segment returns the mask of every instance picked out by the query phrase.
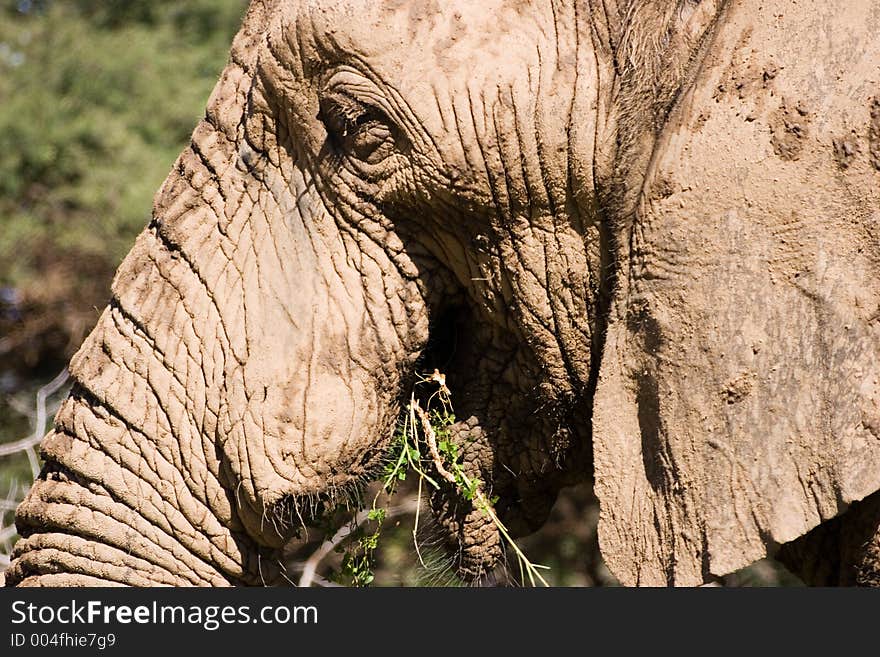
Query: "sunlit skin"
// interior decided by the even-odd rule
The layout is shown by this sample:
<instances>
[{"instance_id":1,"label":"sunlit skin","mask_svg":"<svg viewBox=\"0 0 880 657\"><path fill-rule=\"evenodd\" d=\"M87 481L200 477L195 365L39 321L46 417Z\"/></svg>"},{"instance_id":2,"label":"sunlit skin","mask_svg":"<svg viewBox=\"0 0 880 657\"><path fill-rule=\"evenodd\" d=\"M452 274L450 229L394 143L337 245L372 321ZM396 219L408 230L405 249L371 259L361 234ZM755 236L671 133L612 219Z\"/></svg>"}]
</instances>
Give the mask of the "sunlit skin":
<instances>
[{"instance_id":1,"label":"sunlit skin","mask_svg":"<svg viewBox=\"0 0 880 657\"><path fill-rule=\"evenodd\" d=\"M600 541L604 559L624 585L696 585L726 574L786 547L791 566L824 583L873 583L878 571L877 512L872 500L847 508L880 489L880 353L873 318L880 303L876 234L880 140L876 95L868 80L880 57L880 38L868 28L880 5L865 2L847 15L824 3L670 0L659 2L309 2L253 1L205 115L156 198L152 220L116 273L112 301L70 366L75 385L42 448L48 465L16 515L21 535L7 581L27 585L236 585L280 582L280 549L293 532L382 471L400 410L418 380L437 367L454 401L457 421L449 430L463 457L461 474L483 483L482 509L448 486L430 497L462 576L479 582L502 558L500 525L521 536L542 525L561 487L593 479L601 507ZM841 561L816 576L819 543L837 540Z\"/></svg>"}]
</instances>

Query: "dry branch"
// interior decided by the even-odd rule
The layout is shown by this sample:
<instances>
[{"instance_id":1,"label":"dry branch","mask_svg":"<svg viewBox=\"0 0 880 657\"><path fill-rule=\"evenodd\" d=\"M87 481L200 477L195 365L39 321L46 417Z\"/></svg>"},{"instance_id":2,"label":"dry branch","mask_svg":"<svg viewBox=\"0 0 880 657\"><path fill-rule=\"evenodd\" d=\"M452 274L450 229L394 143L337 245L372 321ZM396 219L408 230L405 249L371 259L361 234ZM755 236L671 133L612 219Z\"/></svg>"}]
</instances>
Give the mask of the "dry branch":
<instances>
[{"instance_id":1,"label":"dry branch","mask_svg":"<svg viewBox=\"0 0 880 657\"><path fill-rule=\"evenodd\" d=\"M325 586L327 581L317 575L317 570L322 561L350 536L355 531L369 520L370 510L362 510L355 516L353 520L342 527L329 539L324 541L302 564L303 571L299 581L299 587L308 587L315 583ZM388 519L413 513L418 509L419 500L410 500L400 505L387 509L385 518Z\"/></svg>"},{"instance_id":2,"label":"dry branch","mask_svg":"<svg viewBox=\"0 0 880 657\"><path fill-rule=\"evenodd\" d=\"M55 411L47 408L47 400L64 386L68 382L69 374L66 368L48 383L40 388L36 394L34 431L31 435L12 442L0 445L0 458L23 453L27 456L33 480L38 476L40 469L39 460L35 448L42 440L47 430L48 417ZM6 498L0 501L0 545L6 550L16 535L16 529L14 525L5 526L2 522L4 514L14 511L18 504L29 489L29 485L19 486L17 481L14 481ZM0 551L0 573L8 567L10 559L8 554Z\"/></svg>"}]
</instances>

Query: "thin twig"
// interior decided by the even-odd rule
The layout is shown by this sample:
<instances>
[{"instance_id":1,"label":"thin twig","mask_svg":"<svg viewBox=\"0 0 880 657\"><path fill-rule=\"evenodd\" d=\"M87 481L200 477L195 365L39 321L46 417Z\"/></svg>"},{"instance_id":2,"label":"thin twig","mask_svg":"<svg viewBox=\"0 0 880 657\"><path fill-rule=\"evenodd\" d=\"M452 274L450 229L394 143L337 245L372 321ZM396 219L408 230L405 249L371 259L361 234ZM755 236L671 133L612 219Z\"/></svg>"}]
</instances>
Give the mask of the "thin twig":
<instances>
[{"instance_id":1,"label":"thin twig","mask_svg":"<svg viewBox=\"0 0 880 657\"><path fill-rule=\"evenodd\" d=\"M416 504L415 515L412 533L413 543L419 562L423 568L427 568L420 550L417 533L418 533L419 521L421 504L423 479L419 476L418 483L417 497Z\"/></svg>"},{"instance_id":2,"label":"thin twig","mask_svg":"<svg viewBox=\"0 0 880 657\"><path fill-rule=\"evenodd\" d=\"M36 479L40 471L39 460L35 448L42 440L46 433L46 428L50 412L47 408L47 400L66 384L70 376L66 367L48 383L40 388L36 393L35 412L33 416L35 420L33 434L17 441L0 445L0 458L24 452L28 460L31 469L32 479ZM15 510L20 499L18 495L19 485L14 481L5 500L0 500L0 515L10 512ZM6 550L17 534L14 524L4 528L0 522L0 542ZM8 567L10 562L9 555L0 552L0 572ZM29 487L25 486L22 494L26 494Z\"/></svg>"},{"instance_id":3,"label":"thin twig","mask_svg":"<svg viewBox=\"0 0 880 657\"><path fill-rule=\"evenodd\" d=\"M34 436L33 435L34 442L27 447L25 451L27 455L34 480L38 477L40 470L39 461L33 447L40 442L46 433L47 416L46 407L46 399L57 391L67 382L69 375L67 368L64 368L53 380L39 389L37 393L37 401L36 405L37 411Z\"/></svg>"},{"instance_id":4,"label":"thin twig","mask_svg":"<svg viewBox=\"0 0 880 657\"><path fill-rule=\"evenodd\" d=\"M317 571L319 564L355 531L369 520L370 510L361 510L351 522L344 525L329 540L325 540L309 557L303 564L303 571L299 581L299 587L308 587L317 581ZM398 506L387 509L385 519L413 513L418 507L419 500L411 500Z\"/></svg>"},{"instance_id":5,"label":"thin twig","mask_svg":"<svg viewBox=\"0 0 880 657\"><path fill-rule=\"evenodd\" d=\"M547 569L547 567L531 563L510 535L506 527L494 511L493 505L478 486L474 492L474 496L478 502L476 506L486 514L496 527L501 535L510 545L516 554L522 571L523 566L532 586L535 586L536 578L544 586L550 586L538 570L539 568ZM419 405L415 403L414 408L420 419L428 446L437 472L445 479L455 486L460 484L454 475L446 469L436 443L436 434L431 424L429 416ZM465 485L470 486L472 482L462 473L461 475Z\"/></svg>"},{"instance_id":6,"label":"thin twig","mask_svg":"<svg viewBox=\"0 0 880 657\"><path fill-rule=\"evenodd\" d=\"M17 481L12 481L5 499L0 504L0 512L10 511L14 511L18 503L18 490L19 486Z\"/></svg>"},{"instance_id":7,"label":"thin twig","mask_svg":"<svg viewBox=\"0 0 880 657\"><path fill-rule=\"evenodd\" d=\"M17 531L15 525L11 525L8 527L6 527L0 530L0 543L4 543L10 540L17 535Z\"/></svg>"},{"instance_id":8,"label":"thin twig","mask_svg":"<svg viewBox=\"0 0 880 657\"><path fill-rule=\"evenodd\" d=\"M318 575L314 575L313 582L316 586L328 588L334 588L338 587L341 588L345 588L341 585L326 579Z\"/></svg>"},{"instance_id":9,"label":"thin twig","mask_svg":"<svg viewBox=\"0 0 880 657\"><path fill-rule=\"evenodd\" d=\"M33 448L41 442L46 432L47 415L46 408L46 399L53 394L67 382L69 374L66 368L51 381L39 389L36 396L36 415L35 430L33 434L25 438L13 442L0 445L0 457L9 456ZM34 474L34 479L39 473L38 469Z\"/></svg>"},{"instance_id":10,"label":"thin twig","mask_svg":"<svg viewBox=\"0 0 880 657\"><path fill-rule=\"evenodd\" d=\"M32 435L13 442L0 445L0 457L10 456L14 454L19 453L28 449L33 449L35 445L39 444L43 437L36 438Z\"/></svg>"},{"instance_id":11,"label":"thin twig","mask_svg":"<svg viewBox=\"0 0 880 657\"><path fill-rule=\"evenodd\" d=\"M458 484L454 475L446 469L442 458L439 452L436 441L436 435L431 424L428 414L416 403L413 408L419 417L433 461L438 473L445 479L454 486Z\"/></svg>"}]
</instances>

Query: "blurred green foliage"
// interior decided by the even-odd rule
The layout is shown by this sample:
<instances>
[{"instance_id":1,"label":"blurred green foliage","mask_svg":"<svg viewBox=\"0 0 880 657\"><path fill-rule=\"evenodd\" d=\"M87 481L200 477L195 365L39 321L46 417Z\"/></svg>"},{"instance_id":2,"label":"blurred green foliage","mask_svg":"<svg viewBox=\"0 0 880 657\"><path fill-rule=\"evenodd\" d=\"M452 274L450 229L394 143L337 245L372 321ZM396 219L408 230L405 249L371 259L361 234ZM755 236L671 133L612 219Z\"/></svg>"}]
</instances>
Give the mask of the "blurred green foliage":
<instances>
[{"instance_id":1,"label":"blurred green foliage","mask_svg":"<svg viewBox=\"0 0 880 657\"><path fill-rule=\"evenodd\" d=\"M42 275L47 251L62 260L71 256L94 258L111 271L131 246L134 237L148 221L153 196L187 140L224 65L231 40L246 7L246 0L42 0L4 0L0 6L0 286L23 286Z\"/></svg>"}]
</instances>

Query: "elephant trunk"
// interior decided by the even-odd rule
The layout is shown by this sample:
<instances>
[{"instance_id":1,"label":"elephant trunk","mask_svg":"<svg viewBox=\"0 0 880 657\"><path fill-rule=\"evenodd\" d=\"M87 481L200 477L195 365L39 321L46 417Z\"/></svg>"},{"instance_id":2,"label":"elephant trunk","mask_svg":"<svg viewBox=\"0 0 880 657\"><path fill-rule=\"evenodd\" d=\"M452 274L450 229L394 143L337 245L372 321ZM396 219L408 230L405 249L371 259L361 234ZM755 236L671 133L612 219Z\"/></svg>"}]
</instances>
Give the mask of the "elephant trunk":
<instances>
[{"instance_id":1,"label":"elephant trunk","mask_svg":"<svg viewBox=\"0 0 880 657\"><path fill-rule=\"evenodd\" d=\"M352 225L322 196L306 166L297 160L297 139L268 106L256 76L236 53L248 50L234 47L232 60L216 88L207 113L156 198L153 219L115 275L112 300L69 368L75 383L41 449L47 465L16 514L20 539L7 575L8 585L224 585L272 583L282 576L279 554L285 540L316 506L341 497L376 471L389 441L404 380L427 343L428 314L417 267L380 235Z\"/></svg>"},{"instance_id":2,"label":"elephant trunk","mask_svg":"<svg viewBox=\"0 0 880 657\"><path fill-rule=\"evenodd\" d=\"M155 227L144 232L115 277L113 298L70 366L75 387L55 418L54 430L42 442L43 471L17 512L16 522L22 539L17 543L6 582L11 585L225 585L258 582L278 574L267 549L261 549L247 536L223 479L218 451L212 443L218 427L219 398L215 393L222 385L223 359L196 345L196 325L206 309L195 310L200 301L183 275L184 257L160 238Z\"/></svg>"}]
</instances>

